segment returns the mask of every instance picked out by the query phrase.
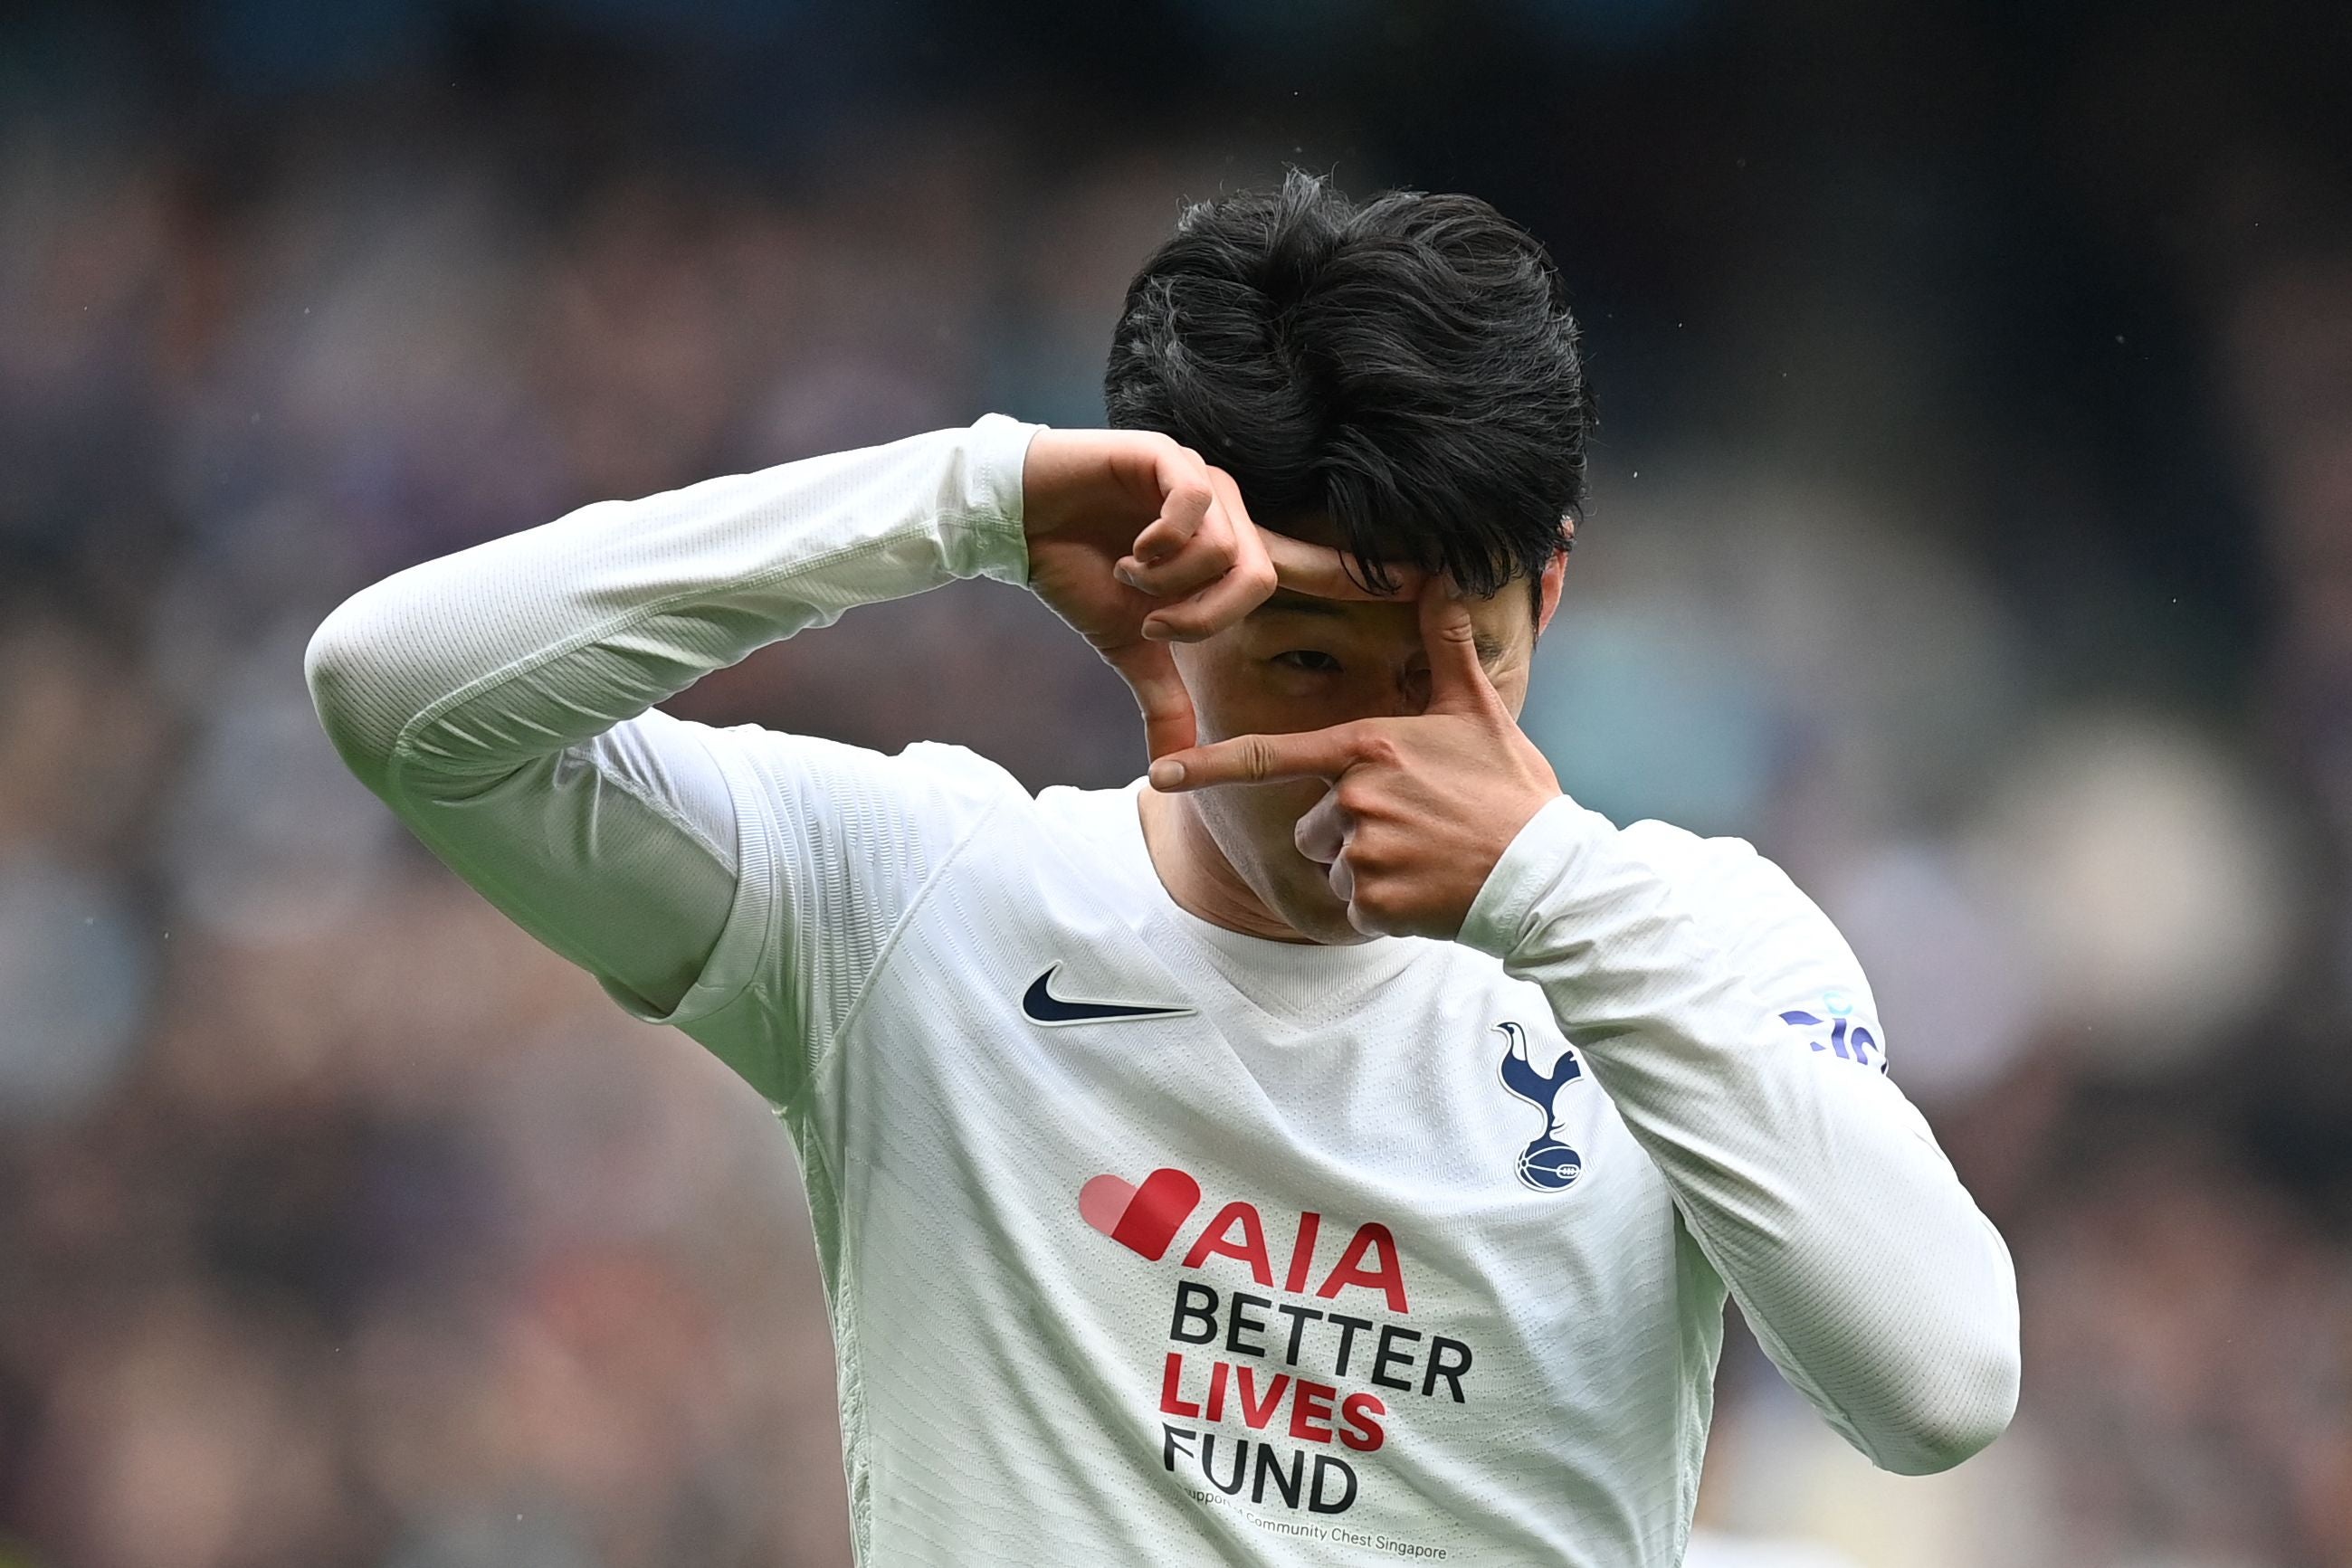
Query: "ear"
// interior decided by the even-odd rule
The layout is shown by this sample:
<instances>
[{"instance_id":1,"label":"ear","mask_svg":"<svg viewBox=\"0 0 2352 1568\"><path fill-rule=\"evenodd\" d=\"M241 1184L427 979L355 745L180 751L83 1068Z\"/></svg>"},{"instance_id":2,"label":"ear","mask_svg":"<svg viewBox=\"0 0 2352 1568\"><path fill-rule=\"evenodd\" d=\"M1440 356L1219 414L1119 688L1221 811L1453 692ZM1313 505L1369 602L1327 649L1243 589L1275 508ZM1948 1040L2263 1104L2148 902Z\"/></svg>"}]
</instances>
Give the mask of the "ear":
<instances>
[{"instance_id":1,"label":"ear","mask_svg":"<svg viewBox=\"0 0 2352 1568\"><path fill-rule=\"evenodd\" d=\"M1539 581L1539 601L1535 631L1538 637L1546 630L1557 612L1563 589L1565 568L1569 552L1565 546L1555 553L1543 570Z\"/></svg>"}]
</instances>

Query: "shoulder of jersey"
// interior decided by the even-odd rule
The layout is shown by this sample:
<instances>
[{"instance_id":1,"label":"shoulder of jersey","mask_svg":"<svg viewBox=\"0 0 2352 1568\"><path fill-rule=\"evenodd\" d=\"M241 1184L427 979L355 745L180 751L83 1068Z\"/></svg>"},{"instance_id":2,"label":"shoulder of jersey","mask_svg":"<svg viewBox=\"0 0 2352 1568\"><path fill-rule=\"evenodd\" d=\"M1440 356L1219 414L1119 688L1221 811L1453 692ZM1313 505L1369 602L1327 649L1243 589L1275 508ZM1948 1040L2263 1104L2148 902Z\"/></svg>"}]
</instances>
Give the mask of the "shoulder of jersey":
<instances>
[{"instance_id":1,"label":"shoulder of jersey","mask_svg":"<svg viewBox=\"0 0 2352 1568\"><path fill-rule=\"evenodd\" d=\"M1803 927L1826 920L1816 903L1779 863L1762 854L1749 841L1735 837L1703 837L1679 826L1645 819L1619 830L1626 846L1664 873L1725 909L1742 912L1743 924L1752 921L1772 927L1792 923Z\"/></svg>"}]
</instances>

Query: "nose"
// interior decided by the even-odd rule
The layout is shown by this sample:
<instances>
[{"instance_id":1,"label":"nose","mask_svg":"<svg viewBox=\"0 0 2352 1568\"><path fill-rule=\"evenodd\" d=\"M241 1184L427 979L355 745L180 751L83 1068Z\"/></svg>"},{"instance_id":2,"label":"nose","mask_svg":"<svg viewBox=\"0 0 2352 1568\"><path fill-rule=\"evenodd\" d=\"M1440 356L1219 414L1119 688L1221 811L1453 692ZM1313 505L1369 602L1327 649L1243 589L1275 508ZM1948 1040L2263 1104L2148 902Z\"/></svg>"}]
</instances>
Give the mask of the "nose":
<instances>
[{"instance_id":1,"label":"nose","mask_svg":"<svg viewBox=\"0 0 2352 1568\"><path fill-rule=\"evenodd\" d=\"M1367 669L1349 684L1342 713L1335 713L1331 722L1357 719L1417 716L1425 712L1432 698L1431 674L1426 656L1417 651L1409 658L1402 658L1381 670Z\"/></svg>"}]
</instances>

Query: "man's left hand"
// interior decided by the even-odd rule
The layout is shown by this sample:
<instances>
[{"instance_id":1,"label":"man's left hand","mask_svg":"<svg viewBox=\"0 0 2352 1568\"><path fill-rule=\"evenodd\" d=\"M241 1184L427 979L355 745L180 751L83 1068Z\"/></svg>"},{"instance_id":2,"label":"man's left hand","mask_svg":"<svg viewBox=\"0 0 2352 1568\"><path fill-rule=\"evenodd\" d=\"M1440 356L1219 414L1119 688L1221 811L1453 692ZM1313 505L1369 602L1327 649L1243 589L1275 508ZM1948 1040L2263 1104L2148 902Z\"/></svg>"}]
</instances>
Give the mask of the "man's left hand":
<instances>
[{"instance_id":1,"label":"man's left hand","mask_svg":"<svg viewBox=\"0 0 2352 1568\"><path fill-rule=\"evenodd\" d=\"M1421 627L1431 666L1429 703L1419 716L1362 719L1316 732L1244 736L1162 756L1150 766L1150 783L1164 792L1308 778L1330 780L1325 798L1297 821L1297 839L1301 853L1328 867L1334 894L1346 902L1350 924L1369 934L1455 937L1496 862L1527 822L1561 791L1550 766L1519 727L1479 662L1470 614L1442 580L1433 580L1419 599Z\"/></svg>"}]
</instances>

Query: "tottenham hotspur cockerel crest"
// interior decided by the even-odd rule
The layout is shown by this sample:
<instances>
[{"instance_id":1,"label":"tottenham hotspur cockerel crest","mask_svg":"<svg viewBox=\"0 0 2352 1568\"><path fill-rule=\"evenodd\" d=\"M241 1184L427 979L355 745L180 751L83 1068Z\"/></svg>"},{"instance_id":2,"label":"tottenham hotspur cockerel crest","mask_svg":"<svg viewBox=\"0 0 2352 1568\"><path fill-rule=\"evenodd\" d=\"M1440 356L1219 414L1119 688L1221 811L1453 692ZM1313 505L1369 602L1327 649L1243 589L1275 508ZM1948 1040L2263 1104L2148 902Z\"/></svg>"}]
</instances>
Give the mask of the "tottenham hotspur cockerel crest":
<instances>
[{"instance_id":1,"label":"tottenham hotspur cockerel crest","mask_svg":"<svg viewBox=\"0 0 2352 1568\"><path fill-rule=\"evenodd\" d=\"M1500 1081L1507 1091L1541 1113L1543 1120L1537 1136L1521 1151L1516 1166L1520 1182L1536 1190L1556 1192L1568 1188L1580 1176L1583 1164L1578 1151L1559 1136L1559 1118L1556 1104L1564 1090L1583 1074L1573 1047L1564 1048L1548 1073L1539 1073L1530 1060L1526 1031L1518 1023L1507 1021L1495 1026L1508 1043L1499 1066Z\"/></svg>"}]
</instances>

